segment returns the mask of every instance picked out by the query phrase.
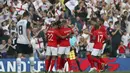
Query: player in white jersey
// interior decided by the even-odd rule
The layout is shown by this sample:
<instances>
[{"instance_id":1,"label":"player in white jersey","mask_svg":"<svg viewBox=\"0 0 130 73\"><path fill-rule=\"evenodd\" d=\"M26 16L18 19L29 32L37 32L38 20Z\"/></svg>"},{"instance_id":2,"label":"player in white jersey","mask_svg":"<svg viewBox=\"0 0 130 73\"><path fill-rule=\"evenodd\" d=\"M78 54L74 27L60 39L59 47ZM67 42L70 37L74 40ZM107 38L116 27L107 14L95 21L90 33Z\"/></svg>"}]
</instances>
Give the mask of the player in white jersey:
<instances>
[{"instance_id":1,"label":"player in white jersey","mask_svg":"<svg viewBox=\"0 0 130 73\"><path fill-rule=\"evenodd\" d=\"M30 22L28 22L29 13L26 11L25 11L21 20L18 22L16 27L18 35L17 40L17 50L18 56L16 60L17 64L17 73L21 73L21 60L22 54L26 54L30 56L29 61L30 59L30 69L31 73L34 73L34 60L33 53L33 49L31 45L31 39L30 41L31 36L30 32L31 34L31 29Z\"/></svg>"}]
</instances>

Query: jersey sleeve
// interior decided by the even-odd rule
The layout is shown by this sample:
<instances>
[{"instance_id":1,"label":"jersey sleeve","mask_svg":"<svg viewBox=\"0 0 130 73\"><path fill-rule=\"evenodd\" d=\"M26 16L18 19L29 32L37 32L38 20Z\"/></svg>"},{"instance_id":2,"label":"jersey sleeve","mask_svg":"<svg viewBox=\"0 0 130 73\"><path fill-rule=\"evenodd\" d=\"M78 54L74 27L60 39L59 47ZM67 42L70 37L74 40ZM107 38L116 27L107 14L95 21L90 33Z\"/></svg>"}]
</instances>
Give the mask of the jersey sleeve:
<instances>
[{"instance_id":1,"label":"jersey sleeve","mask_svg":"<svg viewBox=\"0 0 130 73\"><path fill-rule=\"evenodd\" d=\"M31 24L28 20L27 25L27 29L30 29L31 28Z\"/></svg>"},{"instance_id":2,"label":"jersey sleeve","mask_svg":"<svg viewBox=\"0 0 130 73\"><path fill-rule=\"evenodd\" d=\"M96 39L97 34L98 33L94 32L92 34L92 40L95 41Z\"/></svg>"},{"instance_id":3,"label":"jersey sleeve","mask_svg":"<svg viewBox=\"0 0 130 73\"><path fill-rule=\"evenodd\" d=\"M106 33L104 33L104 39L106 40L108 37Z\"/></svg>"}]
</instances>

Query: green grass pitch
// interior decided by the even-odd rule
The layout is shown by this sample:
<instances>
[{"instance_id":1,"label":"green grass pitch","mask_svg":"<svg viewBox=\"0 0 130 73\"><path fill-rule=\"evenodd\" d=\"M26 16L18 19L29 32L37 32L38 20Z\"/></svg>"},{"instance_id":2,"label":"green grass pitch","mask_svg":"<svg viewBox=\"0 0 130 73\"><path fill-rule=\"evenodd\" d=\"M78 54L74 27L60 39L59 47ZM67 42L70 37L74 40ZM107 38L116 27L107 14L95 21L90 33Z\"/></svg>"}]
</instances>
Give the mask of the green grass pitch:
<instances>
[{"instance_id":1,"label":"green grass pitch","mask_svg":"<svg viewBox=\"0 0 130 73\"><path fill-rule=\"evenodd\" d=\"M103 73L130 73L130 72L100 72ZM89 73L87 72L70 72L73 73ZM1 73L17 73L15 72L0 72ZM21 72L24 73L32 73L30 72ZM41 73L46 73L44 72L38 72ZM93 73L98 73L96 72L90 72ZM54 72L57 73L59 72ZM64 73L64 72L63 71L63 73ZM66 73L67 73L67 72L66 71Z\"/></svg>"}]
</instances>

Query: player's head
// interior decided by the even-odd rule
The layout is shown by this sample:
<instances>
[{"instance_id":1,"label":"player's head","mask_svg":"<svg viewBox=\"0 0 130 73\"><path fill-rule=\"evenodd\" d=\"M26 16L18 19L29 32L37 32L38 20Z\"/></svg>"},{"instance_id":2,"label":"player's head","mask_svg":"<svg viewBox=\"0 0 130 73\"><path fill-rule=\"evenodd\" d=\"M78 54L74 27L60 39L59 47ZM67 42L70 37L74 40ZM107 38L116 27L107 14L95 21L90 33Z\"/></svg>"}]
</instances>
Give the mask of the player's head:
<instances>
[{"instance_id":1,"label":"player's head","mask_svg":"<svg viewBox=\"0 0 130 73\"><path fill-rule=\"evenodd\" d=\"M104 21L104 19L103 18L99 18L99 25L103 25Z\"/></svg>"},{"instance_id":2,"label":"player's head","mask_svg":"<svg viewBox=\"0 0 130 73\"><path fill-rule=\"evenodd\" d=\"M23 14L23 18L28 17L29 17L29 12L27 11L26 10Z\"/></svg>"},{"instance_id":3,"label":"player's head","mask_svg":"<svg viewBox=\"0 0 130 73\"><path fill-rule=\"evenodd\" d=\"M95 24L94 27L97 31L98 30L100 26L99 24Z\"/></svg>"},{"instance_id":4,"label":"player's head","mask_svg":"<svg viewBox=\"0 0 130 73\"><path fill-rule=\"evenodd\" d=\"M58 28L60 23L59 19L58 21L52 23L52 28Z\"/></svg>"},{"instance_id":5,"label":"player's head","mask_svg":"<svg viewBox=\"0 0 130 73\"><path fill-rule=\"evenodd\" d=\"M67 23L67 19L66 21L65 19L61 21L61 25L65 27L68 27Z\"/></svg>"}]
</instances>

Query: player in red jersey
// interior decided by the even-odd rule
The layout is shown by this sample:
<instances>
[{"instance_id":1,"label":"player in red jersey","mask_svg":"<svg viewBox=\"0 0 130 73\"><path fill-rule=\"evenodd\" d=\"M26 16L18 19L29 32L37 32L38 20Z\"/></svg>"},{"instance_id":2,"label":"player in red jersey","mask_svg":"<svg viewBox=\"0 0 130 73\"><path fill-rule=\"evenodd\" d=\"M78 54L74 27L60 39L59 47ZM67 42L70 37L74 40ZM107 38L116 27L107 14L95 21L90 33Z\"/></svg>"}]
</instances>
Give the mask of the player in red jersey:
<instances>
[{"instance_id":1,"label":"player in red jersey","mask_svg":"<svg viewBox=\"0 0 130 73\"><path fill-rule=\"evenodd\" d=\"M58 39L59 37L63 39L67 37L67 35L68 37L70 33L69 33L65 36L61 36L61 34L57 31L57 27L58 21L54 23L52 27L49 28L46 34L47 36L47 42L48 40L47 44L46 55L46 59L45 63L46 67L46 71L48 71L52 72L52 69L55 63L55 61L57 54L58 48L57 47L58 43ZM51 63L50 61L51 55L52 56ZM52 65L49 65L50 64Z\"/></svg>"},{"instance_id":2,"label":"player in red jersey","mask_svg":"<svg viewBox=\"0 0 130 73\"><path fill-rule=\"evenodd\" d=\"M70 49L70 42L69 41L70 37L68 37L64 39L60 39L59 46L58 55L57 66L57 70L60 71L62 70L61 63L62 62L61 55L65 54L66 57L69 55ZM66 35L73 32L71 28L68 27L68 24L66 20L63 20L62 23L63 24L59 30L61 35L63 36L67 36ZM68 61L68 65L70 62L69 58L67 58L65 59Z\"/></svg>"},{"instance_id":3,"label":"player in red jersey","mask_svg":"<svg viewBox=\"0 0 130 73\"><path fill-rule=\"evenodd\" d=\"M94 43L93 50L91 54L93 56L93 60L96 64L97 63L98 66L97 71L100 71L102 68L102 62L100 61L100 57L102 53L103 44L104 42L107 38L106 34L99 29L101 27L97 24L96 23L95 28L96 29L93 34Z\"/></svg>"}]
</instances>

